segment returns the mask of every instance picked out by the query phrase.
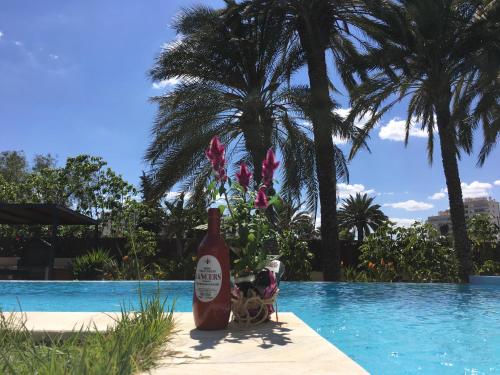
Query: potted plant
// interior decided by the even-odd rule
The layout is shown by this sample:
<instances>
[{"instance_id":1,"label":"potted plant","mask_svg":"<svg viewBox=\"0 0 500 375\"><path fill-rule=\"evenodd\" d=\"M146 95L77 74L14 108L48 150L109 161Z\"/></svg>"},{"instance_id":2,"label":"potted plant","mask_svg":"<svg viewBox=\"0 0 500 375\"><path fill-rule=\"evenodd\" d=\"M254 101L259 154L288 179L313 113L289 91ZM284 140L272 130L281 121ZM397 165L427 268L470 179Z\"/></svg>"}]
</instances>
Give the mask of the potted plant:
<instances>
[{"instance_id":1,"label":"potted plant","mask_svg":"<svg viewBox=\"0 0 500 375\"><path fill-rule=\"evenodd\" d=\"M225 146L214 136L205 154L211 163L213 171L207 190L213 204L219 203L219 208L224 215L223 224L223 231L226 241L233 253L231 266L232 290L232 303L233 321L246 325L257 324L268 319L271 313L275 311L273 306L278 294L278 285L283 269L276 255L275 235L270 218L272 214L272 206L278 206L281 202L280 196L273 190L273 176L279 164L272 149L268 150L262 165L262 182L257 186L251 183L253 176L245 162L240 163L239 169L233 180L226 174Z\"/></svg>"}]
</instances>

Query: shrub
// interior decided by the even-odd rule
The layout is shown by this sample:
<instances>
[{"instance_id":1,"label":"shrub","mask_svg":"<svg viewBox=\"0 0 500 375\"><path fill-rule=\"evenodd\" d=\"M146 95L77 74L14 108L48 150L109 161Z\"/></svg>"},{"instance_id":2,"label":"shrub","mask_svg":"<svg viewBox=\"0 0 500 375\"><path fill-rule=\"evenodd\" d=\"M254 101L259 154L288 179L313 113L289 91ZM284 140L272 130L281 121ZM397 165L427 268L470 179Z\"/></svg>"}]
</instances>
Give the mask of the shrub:
<instances>
[{"instance_id":1,"label":"shrub","mask_svg":"<svg viewBox=\"0 0 500 375\"><path fill-rule=\"evenodd\" d=\"M487 215L481 214L483 215L476 215L469 219L467 223L467 228L468 236L471 242L471 248L475 264L480 264L487 260L494 260L498 250L498 235L500 234L500 230L498 226L492 223Z\"/></svg>"},{"instance_id":2,"label":"shrub","mask_svg":"<svg viewBox=\"0 0 500 375\"><path fill-rule=\"evenodd\" d=\"M160 266L164 273L166 279L173 280L193 280L195 275L196 263L196 254L186 254L183 258L169 259L160 259Z\"/></svg>"},{"instance_id":3,"label":"shrub","mask_svg":"<svg viewBox=\"0 0 500 375\"><path fill-rule=\"evenodd\" d=\"M500 275L500 262L490 260L486 261L485 261L479 270L479 274L482 275L492 276L496 275Z\"/></svg>"},{"instance_id":4,"label":"shrub","mask_svg":"<svg viewBox=\"0 0 500 375\"><path fill-rule=\"evenodd\" d=\"M73 265L73 273L75 278L78 279L85 280L102 279L107 272L116 267L115 262L108 252L102 249L96 249L82 256L75 258Z\"/></svg>"},{"instance_id":5,"label":"shrub","mask_svg":"<svg viewBox=\"0 0 500 375\"><path fill-rule=\"evenodd\" d=\"M457 280L457 261L453 250L445 238L439 235L438 231L428 224L421 224L417 223L408 228L395 227L392 223L386 223L369 236L360 248L361 252L361 269L365 271L370 279L381 281L398 281L431 282L435 281L450 282Z\"/></svg>"},{"instance_id":6,"label":"shrub","mask_svg":"<svg viewBox=\"0 0 500 375\"><path fill-rule=\"evenodd\" d=\"M354 268L356 267L347 266L343 267L342 265L342 279L343 281L352 282L362 282L373 281L370 277L366 271L361 270Z\"/></svg>"},{"instance_id":7,"label":"shrub","mask_svg":"<svg viewBox=\"0 0 500 375\"><path fill-rule=\"evenodd\" d=\"M309 250L307 242L299 240L294 232L295 231L287 230L277 235L277 240L280 257L280 259L283 263L285 267L285 273L283 279L286 280L310 280L312 268L312 263L313 254Z\"/></svg>"}]
</instances>

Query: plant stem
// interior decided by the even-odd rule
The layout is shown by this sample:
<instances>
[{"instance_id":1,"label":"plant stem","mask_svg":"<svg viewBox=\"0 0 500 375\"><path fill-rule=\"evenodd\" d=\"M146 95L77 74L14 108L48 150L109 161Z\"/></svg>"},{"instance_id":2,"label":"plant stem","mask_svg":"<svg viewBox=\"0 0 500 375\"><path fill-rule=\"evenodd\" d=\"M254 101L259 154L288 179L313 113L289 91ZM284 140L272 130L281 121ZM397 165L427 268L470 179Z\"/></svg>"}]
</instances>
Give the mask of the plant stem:
<instances>
[{"instance_id":1,"label":"plant stem","mask_svg":"<svg viewBox=\"0 0 500 375\"><path fill-rule=\"evenodd\" d=\"M226 191L224 189L224 194L225 200L227 204L227 206L231 216L231 217L235 218L234 217L229 201L228 196Z\"/></svg>"}]
</instances>

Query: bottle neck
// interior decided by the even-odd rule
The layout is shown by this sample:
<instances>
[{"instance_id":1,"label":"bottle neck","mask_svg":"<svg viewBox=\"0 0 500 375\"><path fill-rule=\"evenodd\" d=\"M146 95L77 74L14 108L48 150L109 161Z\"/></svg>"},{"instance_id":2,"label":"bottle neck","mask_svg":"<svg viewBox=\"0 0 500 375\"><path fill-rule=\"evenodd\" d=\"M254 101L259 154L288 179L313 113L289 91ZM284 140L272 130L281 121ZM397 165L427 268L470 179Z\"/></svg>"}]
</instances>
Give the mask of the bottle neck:
<instances>
[{"instance_id":1,"label":"bottle neck","mask_svg":"<svg viewBox=\"0 0 500 375\"><path fill-rule=\"evenodd\" d=\"M220 234L220 213L219 209L215 208L216 209L209 209L208 220L208 234L210 235L214 235L219 236Z\"/></svg>"}]
</instances>

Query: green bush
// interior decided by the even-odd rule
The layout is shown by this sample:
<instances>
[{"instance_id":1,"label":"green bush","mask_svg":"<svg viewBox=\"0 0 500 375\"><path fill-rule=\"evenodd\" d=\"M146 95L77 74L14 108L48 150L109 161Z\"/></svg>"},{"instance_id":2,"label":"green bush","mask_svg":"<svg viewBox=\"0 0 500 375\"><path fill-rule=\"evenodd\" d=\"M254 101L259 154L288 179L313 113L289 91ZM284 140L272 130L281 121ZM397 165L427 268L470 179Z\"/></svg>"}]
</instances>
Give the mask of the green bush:
<instances>
[{"instance_id":1,"label":"green bush","mask_svg":"<svg viewBox=\"0 0 500 375\"><path fill-rule=\"evenodd\" d=\"M106 273L110 272L113 269L117 267L113 259L108 252L102 249L96 249L86 254L76 258L73 263L73 274L76 279L85 280L103 279Z\"/></svg>"},{"instance_id":2,"label":"green bush","mask_svg":"<svg viewBox=\"0 0 500 375\"><path fill-rule=\"evenodd\" d=\"M487 215L481 214L480 215L476 215L469 219L467 223L467 230L469 239L471 242L471 248L473 257L475 264L479 265L488 260L493 260L498 257L498 235L500 234L500 230L498 226L490 222L490 219Z\"/></svg>"},{"instance_id":3,"label":"green bush","mask_svg":"<svg viewBox=\"0 0 500 375\"><path fill-rule=\"evenodd\" d=\"M500 262L490 260L486 261L485 261L479 270L479 274L489 276L500 275Z\"/></svg>"},{"instance_id":4,"label":"green bush","mask_svg":"<svg viewBox=\"0 0 500 375\"><path fill-rule=\"evenodd\" d=\"M196 254L186 254L184 257L175 259L165 260L161 263L161 267L165 274L165 278L171 280L193 280L195 275L196 265Z\"/></svg>"},{"instance_id":5,"label":"green bush","mask_svg":"<svg viewBox=\"0 0 500 375\"><path fill-rule=\"evenodd\" d=\"M361 261L360 270L366 272L368 279L380 281L447 282L457 281L457 261L453 250L446 239L439 235L438 231L429 225L416 223L409 228L396 227L391 223L386 223L369 236L360 248L361 252L360 261Z\"/></svg>"},{"instance_id":6,"label":"green bush","mask_svg":"<svg viewBox=\"0 0 500 375\"><path fill-rule=\"evenodd\" d=\"M277 235L277 240L280 257L280 259L283 263L285 267L285 273L283 277L284 280L295 281L310 280L312 269L312 263L313 254L309 252L308 244L304 241L300 241L292 230L287 230Z\"/></svg>"}]
</instances>

